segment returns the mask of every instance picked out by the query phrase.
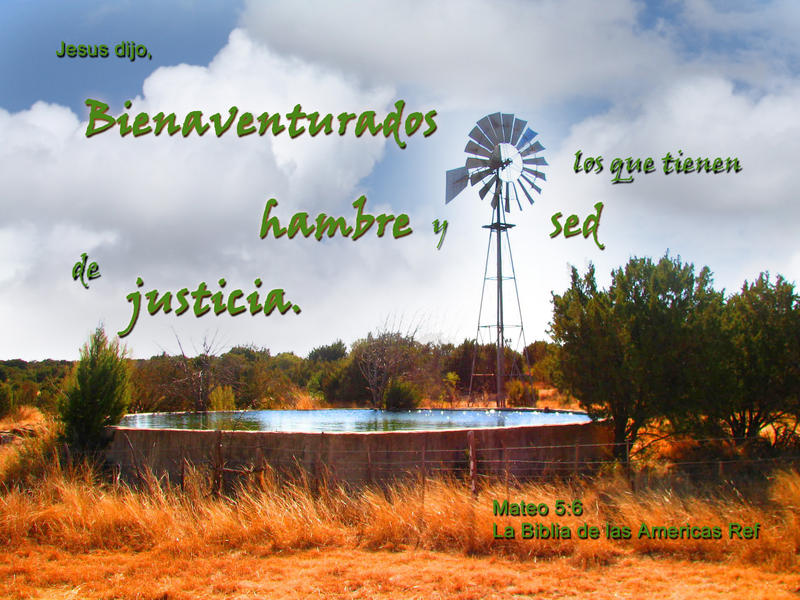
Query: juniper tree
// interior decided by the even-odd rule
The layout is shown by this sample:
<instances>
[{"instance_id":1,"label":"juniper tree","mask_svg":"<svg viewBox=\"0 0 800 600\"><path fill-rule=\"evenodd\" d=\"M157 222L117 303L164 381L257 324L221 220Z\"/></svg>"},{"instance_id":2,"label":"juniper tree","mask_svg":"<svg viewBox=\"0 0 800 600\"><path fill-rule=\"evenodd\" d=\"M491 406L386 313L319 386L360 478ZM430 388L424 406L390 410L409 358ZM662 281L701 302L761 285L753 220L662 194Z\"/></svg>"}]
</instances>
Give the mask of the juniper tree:
<instances>
[{"instance_id":1,"label":"juniper tree","mask_svg":"<svg viewBox=\"0 0 800 600\"><path fill-rule=\"evenodd\" d=\"M82 453L90 453L100 451L107 443L105 428L119 422L126 411L130 400L128 363L125 354L125 349L120 347L117 340L110 343L102 327L98 327L80 351L80 359L75 370L73 380L66 391L64 398L59 408L64 427L64 436L69 445L75 450Z\"/></svg>"}]
</instances>

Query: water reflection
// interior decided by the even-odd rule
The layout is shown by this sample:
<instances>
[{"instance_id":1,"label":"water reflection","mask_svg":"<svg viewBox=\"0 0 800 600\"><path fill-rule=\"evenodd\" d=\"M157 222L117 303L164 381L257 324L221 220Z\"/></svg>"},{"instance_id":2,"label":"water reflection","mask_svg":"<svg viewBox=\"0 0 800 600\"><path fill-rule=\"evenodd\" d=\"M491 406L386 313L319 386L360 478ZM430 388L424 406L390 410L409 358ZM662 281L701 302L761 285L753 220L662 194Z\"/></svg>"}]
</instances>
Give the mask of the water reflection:
<instances>
[{"instance_id":1,"label":"water reflection","mask_svg":"<svg viewBox=\"0 0 800 600\"><path fill-rule=\"evenodd\" d=\"M589 418L583 414L561 412L474 410L420 410L399 412L369 409L332 409L307 411L291 410L270 410L234 412L137 414L126 416L119 425L128 427L151 428L250 430L296 432L386 432L408 430L434 430L460 428L482 428L587 422Z\"/></svg>"}]
</instances>

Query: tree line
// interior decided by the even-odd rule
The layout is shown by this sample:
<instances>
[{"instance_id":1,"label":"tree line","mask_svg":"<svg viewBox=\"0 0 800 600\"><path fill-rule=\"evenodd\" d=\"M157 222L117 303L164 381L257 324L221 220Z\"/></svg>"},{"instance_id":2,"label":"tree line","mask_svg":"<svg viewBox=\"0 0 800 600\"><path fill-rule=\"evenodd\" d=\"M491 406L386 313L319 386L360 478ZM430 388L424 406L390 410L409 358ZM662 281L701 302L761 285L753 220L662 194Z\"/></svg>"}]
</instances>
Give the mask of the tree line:
<instances>
[{"instance_id":1,"label":"tree line","mask_svg":"<svg viewBox=\"0 0 800 600\"><path fill-rule=\"evenodd\" d=\"M759 443L775 448L800 447L800 301L792 283L764 272L731 295L715 288L709 267L699 269L668 254L657 260L635 257L612 271L609 287L600 289L593 264L582 274L573 267L568 289L552 296L551 342L537 341L518 353L506 348L507 382L505 392L510 405L535 405L537 389L554 386L572 397L593 416L610 420L620 459L645 434L730 439L741 445ZM454 404L471 392L481 405L491 400L496 361L495 347L466 340L458 345L419 341L416 330L384 326L347 346L340 340L313 349L305 358L286 352L273 355L268 348L237 346L220 353L213 339L204 341L195 356L187 356L179 339L179 353L132 360L99 329L83 349L77 365L68 361L0 361L0 418L16 404L31 404L52 412L76 399L106 394L83 368L85 362L110 350L126 365L125 373L104 367L130 389L119 397L130 412L339 407L412 408L421 402ZM91 394L74 395L82 377Z\"/></svg>"},{"instance_id":2,"label":"tree line","mask_svg":"<svg viewBox=\"0 0 800 600\"><path fill-rule=\"evenodd\" d=\"M745 281L738 292L728 295L714 288L711 271L706 266L696 272L693 265L667 255L658 260L632 257L625 266L612 270L609 288L599 289L592 264L582 275L573 267L570 286L563 294L554 294L551 335L557 346L556 385L574 395L593 416L609 418L613 424L619 454L636 442L641 433L655 427L662 433L700 438L730 438L739 444L762 442L777 447L797 446L800 411L800 304L792 283L763 271L753 282Z\"/></svg>"},{"instance_id":3,"label":"tree line","mask_svg":"<svg viewBox=\"0 0 800 600\"><path fill-rule=\"evenodd\" d=\"M350 348L340 340L314 348L305 358L290 352L273 354L270 349L249 345L235 346L223 352L216 348L215 339L204 339L194 356L187 355L180 340L175 354L164 353L145 359L127 359L130 392L127 409L132 412L187 411L330 407L412 408L422 402L446 404L462 401L470 390L470 377L474 363L476 372L494 374L495 346L467 340L458 345L419 341L414 330L402 332L385 326L354 342ZM79 361L26 361L14 359L0 362L0 418L16 405L33 405L47 412L56 412L74 381ZM517 404L532 404L535 399L534 386L547 387L552 385L551 368L553 345L540 340L518 353L506 348L508 375L514 367L522 371L526 353L529 358L527 373L532 375L522 391L510 386ZM476 377L471 385L476 402L484 402L493 388L492 377ZM100 344L97 331L90 338ZM106 346L111 343L102 333Z\"/></svg>"},{"instance_id":4,"label":"tree line","mask_svg":"<svg viewBox=\"0 0 800 600\"><path fill-rule=\"evenodd\" d=\"M236 346L221 354L215 354L208 344L194 357L162 354L149 359L132 361L131 378L131 409L138 412L239 409L265 409L326 406L401 409L413 408L421 402L455 404L468 394L474 361L476 371L493 372L495 361L495 348L492 344L478 345L468 339L458 345L419 341L414 331L405 332L384 328L354 342L350 349L341 339L315 348L304 358L289 352L272 354L269 349L252 346ZM516 394L517 404L533 404L535 385L546 387L553 384L545 359L552 355L552 344L536 342L521 352L508 351L509 376L513 366L522 369L525 354L538 359L528 371L529 380L524 389ZM484 398L492 386L490 379L475 378L472 383L473 397ZM538 378L534 384L531 373Z\"/></svg>"}]
</instances>

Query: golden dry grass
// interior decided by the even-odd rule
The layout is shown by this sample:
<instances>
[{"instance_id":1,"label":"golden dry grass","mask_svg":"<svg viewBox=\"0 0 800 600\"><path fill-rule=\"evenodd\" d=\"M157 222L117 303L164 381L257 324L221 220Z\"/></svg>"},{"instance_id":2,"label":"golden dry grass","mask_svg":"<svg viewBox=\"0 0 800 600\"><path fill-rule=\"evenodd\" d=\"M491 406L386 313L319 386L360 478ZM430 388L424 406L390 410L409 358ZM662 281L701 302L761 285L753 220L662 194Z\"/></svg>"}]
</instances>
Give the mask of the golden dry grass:
<instances>
[{"instance_id":1,"label":"golden dry grass","mask_svg":"<svg viewBox=\"0 0 800 600\"><path fill-rule=\"evenodd\" d=\"M366 600L520 600L524 598L574 600L589 598L599 600L651 598L742 600L790 600L800 594L800 574L768 572L756 567L645 557L626 557L611 565L586 568L562 558L544 562L520 561L499 557L473 557L411 549L401 552L371 551L360 549L312 549L286 553L231 551L176 556L166 551L97 551L89 553L73 553L49 546L31 545L11 550L0 550L0 596L12 600L36 598L81 599L160 600L300 598Z\"/></svg>"},{"instance_id":2,"label":"golden dry grass","mask_svg":"<svg viewBox=\"0 0 800 600\"><path fill-rule=\"evenodd\" d=\"M293 404L286 408L292 408L296 410L314 410L328 407L325 401L321 396L312 394L303 390L298 390L294 398Z\"/></svg>"},{"instance_id":3,"label":"golden dry grass","mask_svg":"<svg viewBox=\"0 0 800 600\"><path fill-rule=\"evenodd\" d=\"M48 464L55 460L56 441L59 433L59 426L51 419L46 417L35 408L24 406L14 410L4 421L0 421L0 430L8 441L0 446L0 490L10 481L22 483L38 479L43 473Z\"/></svg>"},{"instance_id":4,"label":"golden dry grass","mask_svg":"<svg viewBox=\"0 0 800 600\"><path fill-rule=\"evenodd\" d=\"M476 391L471 399L465 394L461 395L454 401L444 398L423 398L420 404L420 408L431 408L435 409L448 408L456 409L479 408L496 408L496 402L495 395L491 394L482 395ZM538 399L534 407L542 409L547 408L554 410L583 410L578 401L574 398L554 388L537 387Z\"/></svg>"},{"instance_id":5,"label":"golden dry grass","mask_svg":"<svg viewBox=\"0 0 800 600\"><path fill-rule=\"evenodd\" d=\"M42 431L47 425L47 418L37 408L25 405L14 408L8 415L0 420L0 432L23 431Z\"/></svg>"},{"instance_id":6,"label":"golden dry grass","mask_svg":"<svg viewBox=\"0 0 800 600\"><path fill-rule=\"evenodd\" d=\"M40 439L26 439L15 448L16 461L6 457L4 464L10 470L0 475L7 489L0 497L0 542L11 548L31 543L54 544L69 552L102 549L164 550L183 555L214 549L266 548L276 552L321 547L388 549L412 547L436 551L541 559L568 556L579 564L602 564L632 554L757 564L778 570L797 566L800 549L800 475L792 470L776 474L767 496L753 502L740 497L735 490L697 493L658 488L633 492L626 478L609 475L590 483L533 482L507 488L499 483L485 486L474 499L464 482L435 480L398 483L386 489L367 488L356 491L330 485L317 491L302 483L280 484L266 478L238 490L233 497L214 497L206 478L195 471L187 477L183 491L151 476L140 491L126 485L103 482L97 472L86 465L65 471ZM719 527L722 539L652 539L637 536L643 523L651 527ZM506 499L547 505L551 512L545 517L495 516L492 503ZM577 531L584 523L604 529L607 523L631 528L631 539L578 539ZM522 522L570 528L571 539L520 539ZM760 525L759 539L740 539L729 536L729 524ZM556 502L579 499L583 505L583 515L555 515ZM515 529L516 539L497 539L494 535L495 524L499 532L509 525ZM40 452L41 463L31 458Z\"/></svg>"},{"instance_id":7,"label":"golden dry grass","mask_svg":"<svg viewBox=\"0 0 800 600\"><path fill-rule=\"evenodd\" d=\"M264 477L229 497L216 497L203 474L190 472L182 491L151 476L139 490L113 482L88 465L65 470L56 459L56 433L52 423L40 437L24 438L0 452L0 597L148 598L301 597L387 598L656 597L782 598L800 591L800 474L794 471L778 472L763 493L746 499L734 488L682 489L667 487L633 491L627 479L611 473L592 482L535 482L509 486L499 483L486 485L474 499L464 482L434 480L399 483L388 488L351 490L330 486L314 491L304 483L282 484ZM723 539L647 539L636 536L641 525L720 527ZM547 503L551 513L545 517L494 516L493 501ZM603 528L608 523L631 527L631 540L576 539L578 528L585 523ZM569 527L571 539L519 539L522 521ZM760 525L759 539L730 539L728 524ZM584 512L579 516L555 516L556 500L582 500ZM517 531L516 539L495 539L493 525L501 532L507 524ZM634 595L637 578L653 593Z\"/></svg>"},{"instance_id":8,"label":"golden dry grass","mask_svg":"<svg viewBox=\"0 0 800 600\"><path fill-rule=\"evenodd\" d=\"M583 410L579 402L573 397L555 388L543 388L538 390L538 396L537 407L544 408L567 410Z\"/></svg>"}]
</instances>

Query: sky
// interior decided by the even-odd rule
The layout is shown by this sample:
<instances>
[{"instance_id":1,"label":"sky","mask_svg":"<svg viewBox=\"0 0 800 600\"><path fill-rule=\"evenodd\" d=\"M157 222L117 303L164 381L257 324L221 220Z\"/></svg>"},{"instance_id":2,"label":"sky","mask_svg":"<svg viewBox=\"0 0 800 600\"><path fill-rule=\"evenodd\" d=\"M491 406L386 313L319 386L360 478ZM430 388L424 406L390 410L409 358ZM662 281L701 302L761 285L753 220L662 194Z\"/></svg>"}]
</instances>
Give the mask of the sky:
<instances>
[{"instance_id":1,"label":"sky","mask_svg":"<svg viewBox=\"0 0 800 600\"><path fill-rule=\"evenodd\" d=\"M242 289L242 296L282 289L284 300L301 308L281 314L148 314L145 297L135 327L122 340L134 357L199 350L212 339L216 352L246 344L300 355L341 338L347 344L385 327L415 332L420 340L459 343L493 320L493 281L487 282L483 316L479 324L491 209L472 186L445 205L445 171L464 165L467 135L479 119L494 112L513 113L537 132L548 164L541 195L508 215L519 311L511 279L505 282L506 323L524 323L525 340L547 339L553 296L566 290L572 265L583 273L592 262L604 287L612 271L633 257L670 255L713 271L715 286L731 295L763 271L799 281L800 261L796 230L800 209L793 179L800 150L800 6L790 1L741 2L608 0L601 7L589 0L457 0L392 2L220 1L63 2L6 0L0 6L0 82L0 359L75 359L91 331L101 324L111 334L124 331L133 316L132 292L195 290L204 281L212 292ZM87 138L88 98L107 103L109 115L174 112L180 120L191 111L228 116L228 110L287 114L299 103L306 113L375 112L381 121L403 99L406 113L435 111L436 132L407 136L405 149L381 135L236 136L233 129L222 136L120 136L117 128ZM271 213L285 225L298 212L355 218L354 201L364 194L367 214L407 214L413 233L399 238L370 231L358 240L259 237L266 200L278 201ZM686 157L737 158L740 172L664 174L661 160L667 152ZM587 217L602 202L597 238L554 236L553 215ZM612 184L611 162L616 158L654 158L655 173L635 173L633 182ZM107 45L109 57L58 57L62 44ZM84 285L71 275L83 252L101 274ZM116 57L114 50L122 40L147 49L146 58ZM574 172L577 151L584 159L602 157L603 172ZM433 221L449 223L440 249Z\"/></svg>"}]
</instances>

